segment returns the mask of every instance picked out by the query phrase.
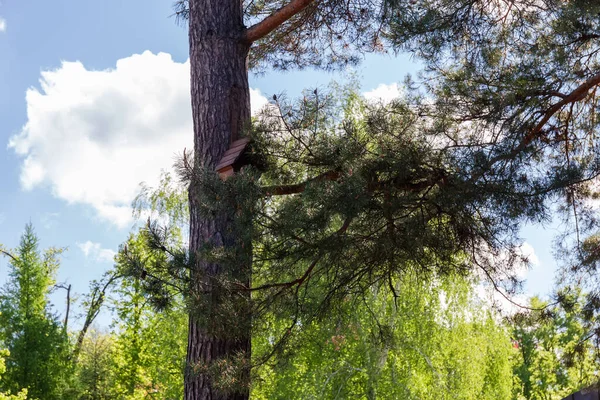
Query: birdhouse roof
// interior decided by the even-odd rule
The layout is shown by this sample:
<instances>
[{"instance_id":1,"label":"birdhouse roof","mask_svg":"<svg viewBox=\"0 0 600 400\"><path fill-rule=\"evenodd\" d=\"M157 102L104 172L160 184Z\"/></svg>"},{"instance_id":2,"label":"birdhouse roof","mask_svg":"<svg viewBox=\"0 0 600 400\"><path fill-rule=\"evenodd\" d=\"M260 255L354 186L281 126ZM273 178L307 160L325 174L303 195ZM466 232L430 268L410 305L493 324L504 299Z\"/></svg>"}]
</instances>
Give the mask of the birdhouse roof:
<instances>
[{"instance_id":1,"label":"birdhouse roof","mask_svg":"<svg viewBox=\"0 0 600 400\"><path fill-rule=\"evenodd\" d=\"M229 166L232 166L240 157L243 153L250 140L249 138L243 138L235 141L231 143L230 147L223 155L223 156L217 165L215 169L219 171Z\"/></svg>"}]
</instances>

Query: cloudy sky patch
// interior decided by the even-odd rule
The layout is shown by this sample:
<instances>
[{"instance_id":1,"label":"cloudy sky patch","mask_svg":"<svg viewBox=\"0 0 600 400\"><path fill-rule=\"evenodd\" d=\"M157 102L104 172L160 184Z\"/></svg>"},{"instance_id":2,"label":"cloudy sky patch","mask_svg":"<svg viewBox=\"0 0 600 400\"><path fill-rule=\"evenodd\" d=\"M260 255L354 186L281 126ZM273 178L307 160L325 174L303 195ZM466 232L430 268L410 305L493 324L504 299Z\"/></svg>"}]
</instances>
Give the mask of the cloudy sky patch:
<instances>
[{"instance_id":1,"label":"cloudy sky patch","mask_svg":"<svg viewBox=\"0 0 600 400\"><path fill-rule=\"evenodd\" d=\"M120 228L126 228L132 225L131 203L140 190L139 185L142 181L154 187L162 170L169 170L184 148L191 148L193 135L189 87L189 62L176 63L169 54L146 52L117 60L115 68L99 71L89 70L80 62L63 62L58 69L41 72L40 88L31 88L26 92L27 121L19 133L10 138L9 147L22 157L20 177L21 187L27 191L41 186L49 188L53 196L72 204L82 204L91 206L99 218ZM259 90L251 90L253 112L268 102Z\"/></svg>"},{"instance_id":2,"label":"cloudy sky patch","mask_svg":"<svg viewBox=\"0 0 600 400\"><path fill-rule=\"evenodd\" d=\"M108 263L112 262L116 254L116 252L110 249L102 248L101 244L93 242L89 240L83 243L77 242L77 245L83 253L85 257L94 261Z\"/></svg>"}]
</instances>

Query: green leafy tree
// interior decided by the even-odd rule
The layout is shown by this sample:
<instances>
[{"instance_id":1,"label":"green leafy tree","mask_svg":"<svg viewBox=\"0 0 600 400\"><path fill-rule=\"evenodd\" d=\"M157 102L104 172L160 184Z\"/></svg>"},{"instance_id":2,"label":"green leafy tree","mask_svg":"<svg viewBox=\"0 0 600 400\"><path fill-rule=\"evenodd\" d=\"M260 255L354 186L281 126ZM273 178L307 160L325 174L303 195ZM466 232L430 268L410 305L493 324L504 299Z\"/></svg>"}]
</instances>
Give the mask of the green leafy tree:
<instances>
[{"instance_id":1,"label":"green leafy tree","mask_svg":"<svg viewBox=\"0 0 600 400\"><path fill-rule=\"evenodd\" d=\"M275 358L258 370L251 397L259 399L434 399L509 399L512 387L511 343L506 330L494 319L489 310L471 294L472 282L458 277L433 280L422 280L416 275L408 274L395 284L396 298L388 291L371 291L361 299L349 300L336 311L332 320L315 322L300 334L293 338L285 356ZM263 336L253 339L253 347L270 347L268 343L273 337Z\"/></svg>"},{"instance_id":2,"label":"green leafy tree","mask_svg":"<svg viewBox=\"0 0 600 400\"><path fill-rule=\"evenodd\" d=\"M27 400L27 389L22 389L18 394L12 395L4 393L0 393L0 400ZM5 358L10 354L8 350L0 351L0 380L1 382L1 377L6 371Z\"/></svg>"},{"instance_id":3,"label":"green leafy tree","mask_svg":"<svg viewBox=\"0 0 600 400\"><path fill-rule=\"evenodd\" d=\"M171 300L168 309L163 308L158 312L143 294L142 290L143 280L152 280L151 276L122 279L115 293L114 308L116 312L114 342L112 353L115 389L120 398L135 399L144 399L150 397L157 397L163 399L180 399L183 393L183 379L187 323L187 315L181 301ZM132 236L127 243L128 252L139 253L144 252L143 243L138 237Z\"/></svg>"},{"instance_id":4,"label":"green leafy tree","mask_svg":"<svg viewBox=\"0 0 600 400\"><path fill-rule=\"evenodd\" d=\"M155 312L147 322L144 332L144 337L147 342L146 353L150 361L146 367L146 374L156 397L167 400L180 400L183 396L183 375L185 368L185 354L187 343L187 327L188 319L185 307L180 305L165 312Z\"/></svg>"},{"instance_id":5,"label":"green leafy tree","mask_svg":"<svg viewBox=\"0 0 600 400\"><path fill-rule=\"evenodd\" d=\"M144 392L148 390L143 371L144 363L145 343L142 336L142 327L145 308L145 301L140 292L140 285L138 279L132 282L122 281L122 286L119 291L118 304L117 303L118 322L121 328L115 344L118 356L115 360L117 371L116 383L121 397L134 398L141 396L140 391Z\"/></svg>"},{"instance_id":6,"label":"green leafy tree","mask_svg":"<svg viewBox=\"0 0 600 400\"><path fill-rule=\"evenodd\" d=\"M112 335L100 332L96 330L92 330L83 340L81 350L78 356L77 370L77 380L81 388L81 392L79 396L80 400L108 400L118 398L115 388L115 370L114 366L115 348L115 339Z\"/></svg>"},{"instance_id":7,"label":"green leafy tree","mask_svg":"<svg viewBox=\"0 0 600 400\"><path fill-rule=\"evenodd\" d=\"M517 379L516 392L525 399L531 400L552 399L561 399L584 388L597 383L600 377L597 369L598 359L597 343L588 340L596 334L590 330L584 317L585 297L580 288L576 289L564 290L559 293L559 302L552 304L545 303L535 297L530 300L530 305L534 310L516 314L512 317L514 346L518 349L515 373Z\"/></svg>"},{"instance_id":8,"label":"green leafy tree","mask_svg":"<svg viewBox=\"0 0 600 400\"><path fill-rule=\"evenodd\" d=\"M30 397L48 399L65 399L69 392L68 388L72 367L69 359L69 343L67 334L56 316L51 313L48 295L55 283L54 277L59 265L58 257L63 249L51 248L41 254L38 248L39 241L31 224L27 224L19 246L13 251L2 251L9 258L9 279L2 291L0 298L0 331L2 340L10 353L6 359L6 372L2 381L3 388L16 394L21 388L26 388Z\"/></svg>"},{"instance_id":9,"label":"green leafy tree","mask_svg":"<svg viewBox=\"0 0 600 400\"><path fill-rule=\"evenodd\" d=\"M181 302L172 301L168 310L157 311L141 292L142 278L120 278L111 283L111 292L106 294L107 298L101 302L107 302L115 313L113 324L114 332L102 334L93 329L83 337L78 355L77 370L82 399L144 399L149 398L172 399L181 399L183 391L183 374L187 320L187 315ZM133 234L127 242L128 251L143 252L143 242ZM120 276L118 272L120 266L117 261L116 271L110 271L107 276Z\"/></svg>"},{"instance_id":10,"label":"green leafy tree","mask_svg":"<svg viewBox=\"0 0 600 400\"><path fill-rule=\"evenodd\" d=\"M75 343L72 352L72 359L77 362L88 332L102 309L110 292L123 276L118 271L112 270L108 270L100 280L93 280L90 284L90 292L84 298L82 304L86 311L82 326L76 336Z\"/></svg>"}]
</instances>

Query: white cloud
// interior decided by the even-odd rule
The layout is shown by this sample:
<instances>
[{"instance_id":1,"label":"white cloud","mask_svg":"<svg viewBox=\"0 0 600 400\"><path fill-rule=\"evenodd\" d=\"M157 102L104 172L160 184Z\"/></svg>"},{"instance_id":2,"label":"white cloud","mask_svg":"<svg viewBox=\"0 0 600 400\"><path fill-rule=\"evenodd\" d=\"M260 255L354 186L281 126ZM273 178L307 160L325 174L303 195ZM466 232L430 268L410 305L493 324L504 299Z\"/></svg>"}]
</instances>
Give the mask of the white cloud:
<instances>
[{"instance_id":1,"label":"white cloud","mask_svg":"<svg viewBox=\"0 0 600 400\"><path fill-rule=\"evenodd\" d=\"M40 218L40 221L42 225L45 229L51 229L57 222L57 220L60 215L60 213L45 212Z\"/></svg>"},{"instance_id":2,"label":"white cloud","mask_svg":"<svg viewBox=\"0 0 600 400\"><path fill-rule=\"evenodd\" d=\"M116 253L114 250L102 248L100 243L95 243L88 240L84 243L76 243L86 257L94 260L100 262L112 262Z\"/></svg>"},{"instance_id":3,"label":"white cloud","mask_svg":"<svg viewBox=\"0 0 600 400\"><path fill-rule=\"evenodd\" d=\"M402 89L397 83L393 83L388 85L384 84L381 84L374 89L370 91L363 93L363 96L368 100L374 102L381 102L385 104L389 103L393 100L399 98L402 94Z\"/></svg>"},{"instance_id":4,"label":"white cloud","mask_svg":"<svg viewBox=\"0 0 600 400\"><path fill-rule=\"evenodd\" d=\"M7 27L7 24L5 19L1 17L0 18L0 32L5 32Z\"/></svg>"},{"instance_id":5,"label":"white cloud","mask_svg":"<svg viewBox=\"0 0 600 400\"><path fill-rule=\"evenodd\" d=\"M526 242L524 242L520 247L519 251L523 257L527 258L529 262L533 267L538 266L540 265L540 261L532 245Z\"/></svg>"},{"instance_id":6,"label":"white cloud","mask_svg":"<svg viewBox=\"0 0 600 400\"><path fill-rule=\"evenodd\" d=\"M251 114L254 115L258 114L258 113L263 107L269 103L267 98L266 97L262 95L261 91L257 89L250 88L251 102Z\"/></svg>"},{"instance_id":7,"label":"white cloud","mask_svg":"<svg viewBox=\"0 0 600 400\"><path fill-rule=\"evenodd\" d=\"M93 207L98 217L121 228L127 227L133 222L130 205L139 190L140 181L154 187L162 169L170 169L176 158L184 149L192 147L193 133L189 89L189 62L182 63L174 62L169 54L162 53L156 54L147 51L117 61L115 68L101 71L87 70L81 62L63 62L59 69L41 72L40 89L30 88L26 94L28 120L21 132L9 139L9 147L24 158L21 167L21 185L26 190L41 186L49 187L54 196L74 204L84 204ZM268 101L257 90L252 90L251 95L254 110Z\"/></svg>"},{"instance_id":8,"label":"white cloud","mask_svg":"<svg viewBox=\"0 0 600 400\"><path fill-rule=\"evenodd\" d=\"M518 279L523 280L526 278L531 269L536 267L540 265L540 261L537 255L533 246L526 242L524 242L516 249L516 253L520 259L515 260L514 271Z\"/></svg>"}]
</instances>

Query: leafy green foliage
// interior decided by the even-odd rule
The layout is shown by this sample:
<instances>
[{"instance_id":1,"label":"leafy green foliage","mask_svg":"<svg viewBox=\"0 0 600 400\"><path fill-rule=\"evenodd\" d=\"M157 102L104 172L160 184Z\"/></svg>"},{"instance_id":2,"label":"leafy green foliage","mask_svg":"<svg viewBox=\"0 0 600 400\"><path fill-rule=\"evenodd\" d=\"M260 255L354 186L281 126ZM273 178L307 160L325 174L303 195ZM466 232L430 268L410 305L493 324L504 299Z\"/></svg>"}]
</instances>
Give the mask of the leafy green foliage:
<instances>
[{"instance_id":1,"label":"leafy green foliage","mask_svg":"<svg viewBox=\"0 0 600 400\"><path fill-rule=\"evenodd\" d=\"M0 393L0 400L27 400L27 389L22 389L18 394L12 395L4 393ZM9 350L2 350L0 353L0 382L1 380L1 376L5 374L6 371L5 358L10 355Z\"/></svg>"},{"instance_id":2,"label":"leafy green foliage","mask_svg":"<svg viewBox=\"0 0 600 400\"><path fill-rule=\"evenodd\" d=\"M93 330L84 338L78 360L77 369L77 379L82 390L79 395L81 400L106 400L113 399L118 397L115 387L115 374L113 366L113 358L117 356L114 352L114 338L110 335Z\"/></svg>"},{"instance_id":3,"label":"leafy green foliage","mask_svg":"<svg viewBox=\"0 0 600 400\"><path fill-rule=\"evenodd\" d=\"M515 346L518 350L515 367L516 386L515 390L526 400L543 399L561 399L581 389L597 383L600 377L597 368L598 362L597 337L594 343L589 340L594 334L589 328L584 317L585 297L580 289L568 291L564 291L559 295L561 302L551 305L545 303L534 297L531 301L531 306L539 311L521 312L512 317L513 337Z\"/></svg>"},{"instance_id":4,"label":"leafy green foliage","mask_svg":"<svg viewBox=\"0 0 600 400\"><path fill-rule=\"evenodd\" d=\"M188 215L186 198L181 187L173 183L169 174L163 174L157 189L145 186L134 203L137 214L148 213L165 222L164 226L153 225L157 230L151 231L146 226L130 236L120 249L115 267L117 274L123 276L116 291L117 297L113 306L118 316L115 322L116 333L112 355L115 372L115 389L119 396L130 399L139 399L155 396L166 399L180 399L183 395L183 378L184 374L187 326L187 311L182 294L187 284L188 263L186 253L180 250L184 243L183 230L187 228ZM177 250L177 254L169 252L166 246ZM174 258L174 263L167 264Z\"/></svg>"},{"instance_id":5,"label":"leafy green foliage","mask_svg":"<svg viewBox=\"0 0 600 400\"><path fill-rule=\"evenodd\" d=\"M136 399L144 399L150 396L158 396L162 399L180 399L182 395L187 326L187 315L181 304L173 304L169 310L158 313L150 306L142 294L140 279L124 279L118 291L119 296L114 308L117 312L116 333L112 354L115 390L119 398Z\"/></svg>"},{"instance_id":6,"label":"leafy green foliage","mask_svg":"<svg viewBox=\"0 0 600 400\"><path fill-rule=\"evenodd\" d=\"M12 252L7 252L10 264L9 280L3 289L0 298L0 334L3 342L10 352L6 359L7 369L2 382L3 388L14 393L25 387L32 398L61 399L68 394L70 363L68 358L70 349L67 335L56 317L51 314L47 297L55 282L54 278L59 264L58 257L63 249L50 248L41 255L38 248L38 239L30 223L21 238L20 246Z\"/></svg>"},{"instance_id":7,"label":"leafy green foliage","mask_svg":"<svg viewBox=\"0 0 600 400\"><path fill-rule=\"evenodd\" d=\"M136 234L131 234L116 259L115 269L107 273L108 281L96 285L103 297L106 293L106 284L111 286L110 296L106 300L115 314L113 325L114 330L109 334L102 334L93 331L82 340L78 366L78 375L85 399L105 399L119 398L132 400L149 398L178 399L182 398L187 325L187 313L178 291L165 292L152 290L160 277L153 274L160 273L150 267L156 260L148 247L147 232L143 229ZM181 245L179 237L174 229L170 238ZM134 266L129 263L134 258L139 263ZM105 303L103 298L98 304Z\"/></svg>"},{"instance_id":8,"label":"leafy green foliage","mask_svg":"<svg viewBox=\"0 0 600 400\"><path fill-rule=\"evenodd\" d=\"M360 300L346 300L331 319L313 323L302 332L294 335L284 356L275 358L258 370L252 395L258 399L373 399L378 398L423 399L443 398L454 399L509 399L512 387L511 376L511 344L506 331L471 294L472 283L463 278L446 278L432 282L420 279L417 275L408 274L394 285L399 297L394 298L389 291L370 291ZM253 343L254 348L270 347L271 335L256 337ZM277 325L277 320L271 320L271 324Z\"/></svg>"}]
</instances>

